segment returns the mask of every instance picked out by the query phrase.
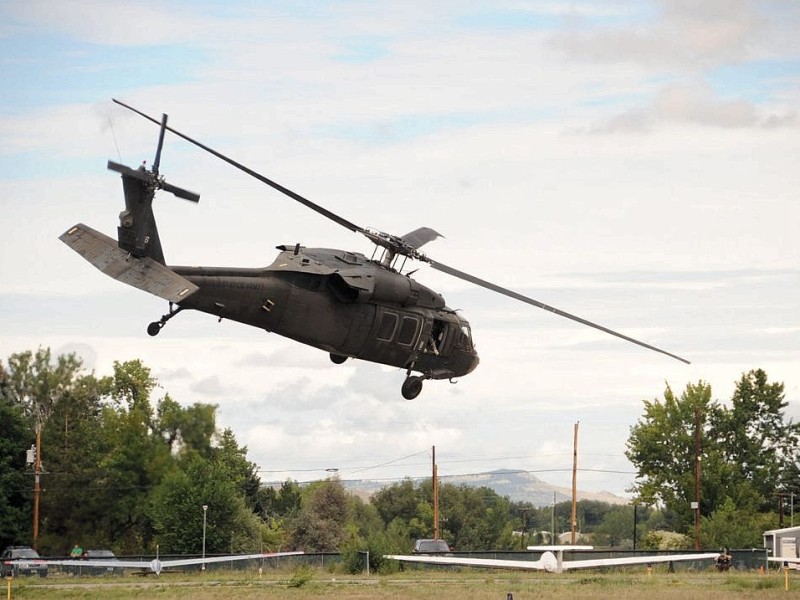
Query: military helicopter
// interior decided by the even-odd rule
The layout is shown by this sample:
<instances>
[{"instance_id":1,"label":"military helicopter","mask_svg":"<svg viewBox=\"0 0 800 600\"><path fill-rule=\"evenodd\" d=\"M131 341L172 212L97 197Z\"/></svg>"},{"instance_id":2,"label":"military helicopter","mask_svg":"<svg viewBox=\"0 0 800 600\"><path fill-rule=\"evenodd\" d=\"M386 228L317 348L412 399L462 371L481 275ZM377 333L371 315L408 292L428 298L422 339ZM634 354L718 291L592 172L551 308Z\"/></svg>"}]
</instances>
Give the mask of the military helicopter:
<instances>
[{"instance_id":1,"label":"military helicopter","mask_svg":"<svg viewBox=\"0 0 800 600\"><path fill-rule=\"evenodd\" d=\"M441 236L428 226L398 236L357 225L167 125L167 114L158 120L114 98L114 102L160 126L157 150L150 170L143 165L135 169L110 161L106 167L121 174L126 207L119 215L117 241L81 223L70 228L59 238L106 275L169 301L169 311L147 327L148 335L156 336L168 321L187 308L267 330L327 352L336 365L355 358L406 369L406 376L400 392L409 401L420 394L424 380L455 379L471 373L479 363L468 321L447 305L442 295L402 273L408 259L428 264L431 268L687 363L684 358L428 258L419 248ZM152 206L156 190L163 190L188 201L199 202L199 195L168 183L159 172L165 132L169 131L349 230L365 235L376 247L371 257L344 250L281 245L275 261L265 268L246 268L166 266Z\"/></svg>"}]
</instances>

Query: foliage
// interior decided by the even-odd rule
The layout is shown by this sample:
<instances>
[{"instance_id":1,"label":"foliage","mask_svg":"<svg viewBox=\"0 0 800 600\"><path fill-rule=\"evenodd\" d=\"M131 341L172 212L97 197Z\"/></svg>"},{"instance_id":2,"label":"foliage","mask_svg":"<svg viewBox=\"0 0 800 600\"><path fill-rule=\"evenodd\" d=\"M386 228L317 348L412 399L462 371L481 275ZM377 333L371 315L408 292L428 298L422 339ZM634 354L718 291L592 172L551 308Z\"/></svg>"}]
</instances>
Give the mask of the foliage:
<instances>
[{"instance_id":1,"label":"foliage","mask_svg":"<svg viewBox=\"0 0 800 600\"><path fill-rule=\"evenodd\" d=\"M9 397L5 370L0 362L0 422L2 426L0 433L0 548L10 545L28 543L31 535L30 496L31 485L30 470L25 463L25 454L33 438L33 433L30 421L25 418L22 407Z\"/></svg>"},{"instance_id":2,"label":"foliage","mask_svg":"<svg viewBox=\"0 0 800 600\"><path fill-rule=\"evenodd\" d=\"M714 548L754 548L762 545L762 532L772 527L774 516L770 513L765 514L755 512L749 508L745 509L737 507L732 498L727 498L710 516L702 518L701 527L701 542L703 547Z\"/></svg>"},{"instance_id":3,"label":"foliage","mask_svg":"<svg viewBox=\"0 0 800 600\"><path fill-rule=\"evenodd\" d=\"M73 544L111 548L121 555L153 552L157 543L163 552L197 554L203 549L203 505L207 506L205 540L208 554L288 549L342 552L344 570L361 571L368 551L371 571L388 572L398 567L382 558L387 553L410 553L415 539L434 536L432 482L404 480L380 490L368 503L347 493L337 477L305 485L289 480L276 487L262 487L255 467L231 430L217 431L215 404L197 403L185 406L161 391L149 368L137 360L114 363L112 375L103 378L85 373L75 355L53 357L49 349L13 354L0 371L0 544L29 543L31 528L31 472L24 459L38 429L41 434L44 469L40 511L40 547L45 554L65 554ZM663 531L690 532L693 517L688 503L694 499L695 414L699 414L702 437L702 541L708 547L759 546L762 530L776 526L773 508L775 491L800 493L800 429L783 415L787 407L782 384L770 383L762 370L743 374L729 403L712 400L711 387L703 382L688 385L679 397L667 386L663 398L645 402L644 414L631 430L626 453L638 470L637 499L660 508L636 508L637 547L686 547L687 539ZM492 489L444 484L439 487L440 535L458 551L518 549L531 542L551 543L552 530L565 531L570 520L570 502L539 508L499 496ZM634 534L633 506L613 506L599 502L577 502L578 527L598 545L631 546Z\"/></svg>"},{"instance_id":4,"label":"foliage","mask_svg":"<svg viewBox=\"0 0 800 600\"><path fill-rule=\"evenodd\" d=\"M336 477L317 483L306 488L301 508L292 522L293 526L292 546L306 551L329 552L338 550L345 537L345 527L348 515L348 505L347 496L341 483Z\"/></svg>"},{"instance_id":5,"label":"foliage","mask_svg":"<svg viewBox=\"0 0 800 600\"><path fill-rule=\"evenodd\" d=\"M678 550L692 547L693 541L687 536L670 531L656 530L650 531L641 538L637 546L643 550Z\"/></svg>"},{"instance_id":6,"label":"foliage","mask_svg":"<svg viewBox=\"0 0 800 600\"><path fill-rule=\"evenodd\" d=\"M300 588L302 587L313 579L313 570L307 565L300 565L294 572L287 584L288 588Z\"/></svg>"},{"instance_id":7,"label":"foliage","mask_svg":"<svg viewBox=\"0 0 800 600\"><path fill-rule=\"evenodd\" d=\"M644 415L631 430L626 454L637 469L637 481L633 489L641 500L650 503L660 503L674 519L673 523L678 532L689 532L694 521L690 503L694 500L695 444L695 418L699 415L701 438L701 478L700 507L704 540L713 547L751 546L759 543L761 530L777 524L769 513L777 490L798 492L797 465L800 458L800 429L783 414L787 406L782 384L769 383L763 370L754 370L743 375L737 384L729 406L711 399L711 386L703 382L688 385L679 398L667 387L663 400L645 401Z\"/></svg>"}]
</instances>

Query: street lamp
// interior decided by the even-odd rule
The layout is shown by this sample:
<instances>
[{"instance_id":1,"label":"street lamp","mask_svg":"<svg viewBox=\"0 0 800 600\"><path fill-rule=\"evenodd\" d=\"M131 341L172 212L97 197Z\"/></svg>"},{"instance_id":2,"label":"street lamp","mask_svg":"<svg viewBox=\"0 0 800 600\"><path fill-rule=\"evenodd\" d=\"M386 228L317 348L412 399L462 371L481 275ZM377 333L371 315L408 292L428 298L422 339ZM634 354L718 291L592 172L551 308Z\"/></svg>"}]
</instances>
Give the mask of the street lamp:
<instances>
[{"instance_id":1,"label":"street lamp","mask_svg":"<svg viewBox=\"0 0 800 600\"><path fill-rule=\"evenodd\" d=\"M202 558L205 559L206 551L206 535L207 513L208 505L202 505L203 513L203 528L202 551ZM205 572L206 565L204 561L201 566L201 570Z\"/></svg>"}]
</instances>

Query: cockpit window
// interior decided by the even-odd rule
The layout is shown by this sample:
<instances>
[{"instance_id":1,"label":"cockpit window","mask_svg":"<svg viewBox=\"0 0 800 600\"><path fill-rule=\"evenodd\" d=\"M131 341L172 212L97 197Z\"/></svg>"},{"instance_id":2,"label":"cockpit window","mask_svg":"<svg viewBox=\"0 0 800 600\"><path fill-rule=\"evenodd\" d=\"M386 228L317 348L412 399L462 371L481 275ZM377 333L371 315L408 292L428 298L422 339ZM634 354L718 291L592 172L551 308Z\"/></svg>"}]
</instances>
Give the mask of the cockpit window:
<instances>
[{"instance_id":1,"label":"cockpit window","mask_svg":"<svg viewBox=\"0 0 800 600\"><path fill-rule=\"evenodd\" d=\"M471 350L472 346L471 334L469 325L462 323L461 326L459 346L468 350Z\"/></svg>"}]
</instances>

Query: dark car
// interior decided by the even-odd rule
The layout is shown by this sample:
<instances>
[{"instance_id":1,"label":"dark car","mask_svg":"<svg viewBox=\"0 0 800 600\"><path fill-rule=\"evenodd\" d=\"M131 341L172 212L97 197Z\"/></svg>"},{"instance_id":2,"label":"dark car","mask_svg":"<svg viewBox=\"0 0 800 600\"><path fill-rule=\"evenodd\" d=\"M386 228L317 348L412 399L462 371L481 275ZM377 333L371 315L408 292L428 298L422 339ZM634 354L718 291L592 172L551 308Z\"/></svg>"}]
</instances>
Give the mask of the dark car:
<instances>
[{"instance_id":1,"label":"dark car","mask_svg":"<svg viewBox=\"0 0 800 600\"><path fill-rule=\"evenodd\" d=\"M46 577L48 573L48 565L33 548L25 546L10 546L4 550L0 558L0 573L3 577L10 576L16 577L22 575L38 575L41 577Z\"/></svg>"},{"instance_id":2,"label":"dark car","mask_svg":"<svg viewBox=\"0 0 800 600\"><path fill-rule=\"evenodd\" d=\"M103 549L88 549L83 552L80 557L70 562L72 563L65 567L65 571L79 576L114 575L122 574L123 569L113 564L100 565L87 564L83 561L101 561L113 563L119 562L117 558L111 550Z\"/></svg>"},{"instance_id":3,"label":"dark car","mask_svg":"<svg viewBox=\"0 0 800 600\"><path fill-rule=\"evenodd\" d=\"M451 549L445 540L441 539L417 539L413 551L414 554L450 555Z\"/></svg>"}]
</instances>

